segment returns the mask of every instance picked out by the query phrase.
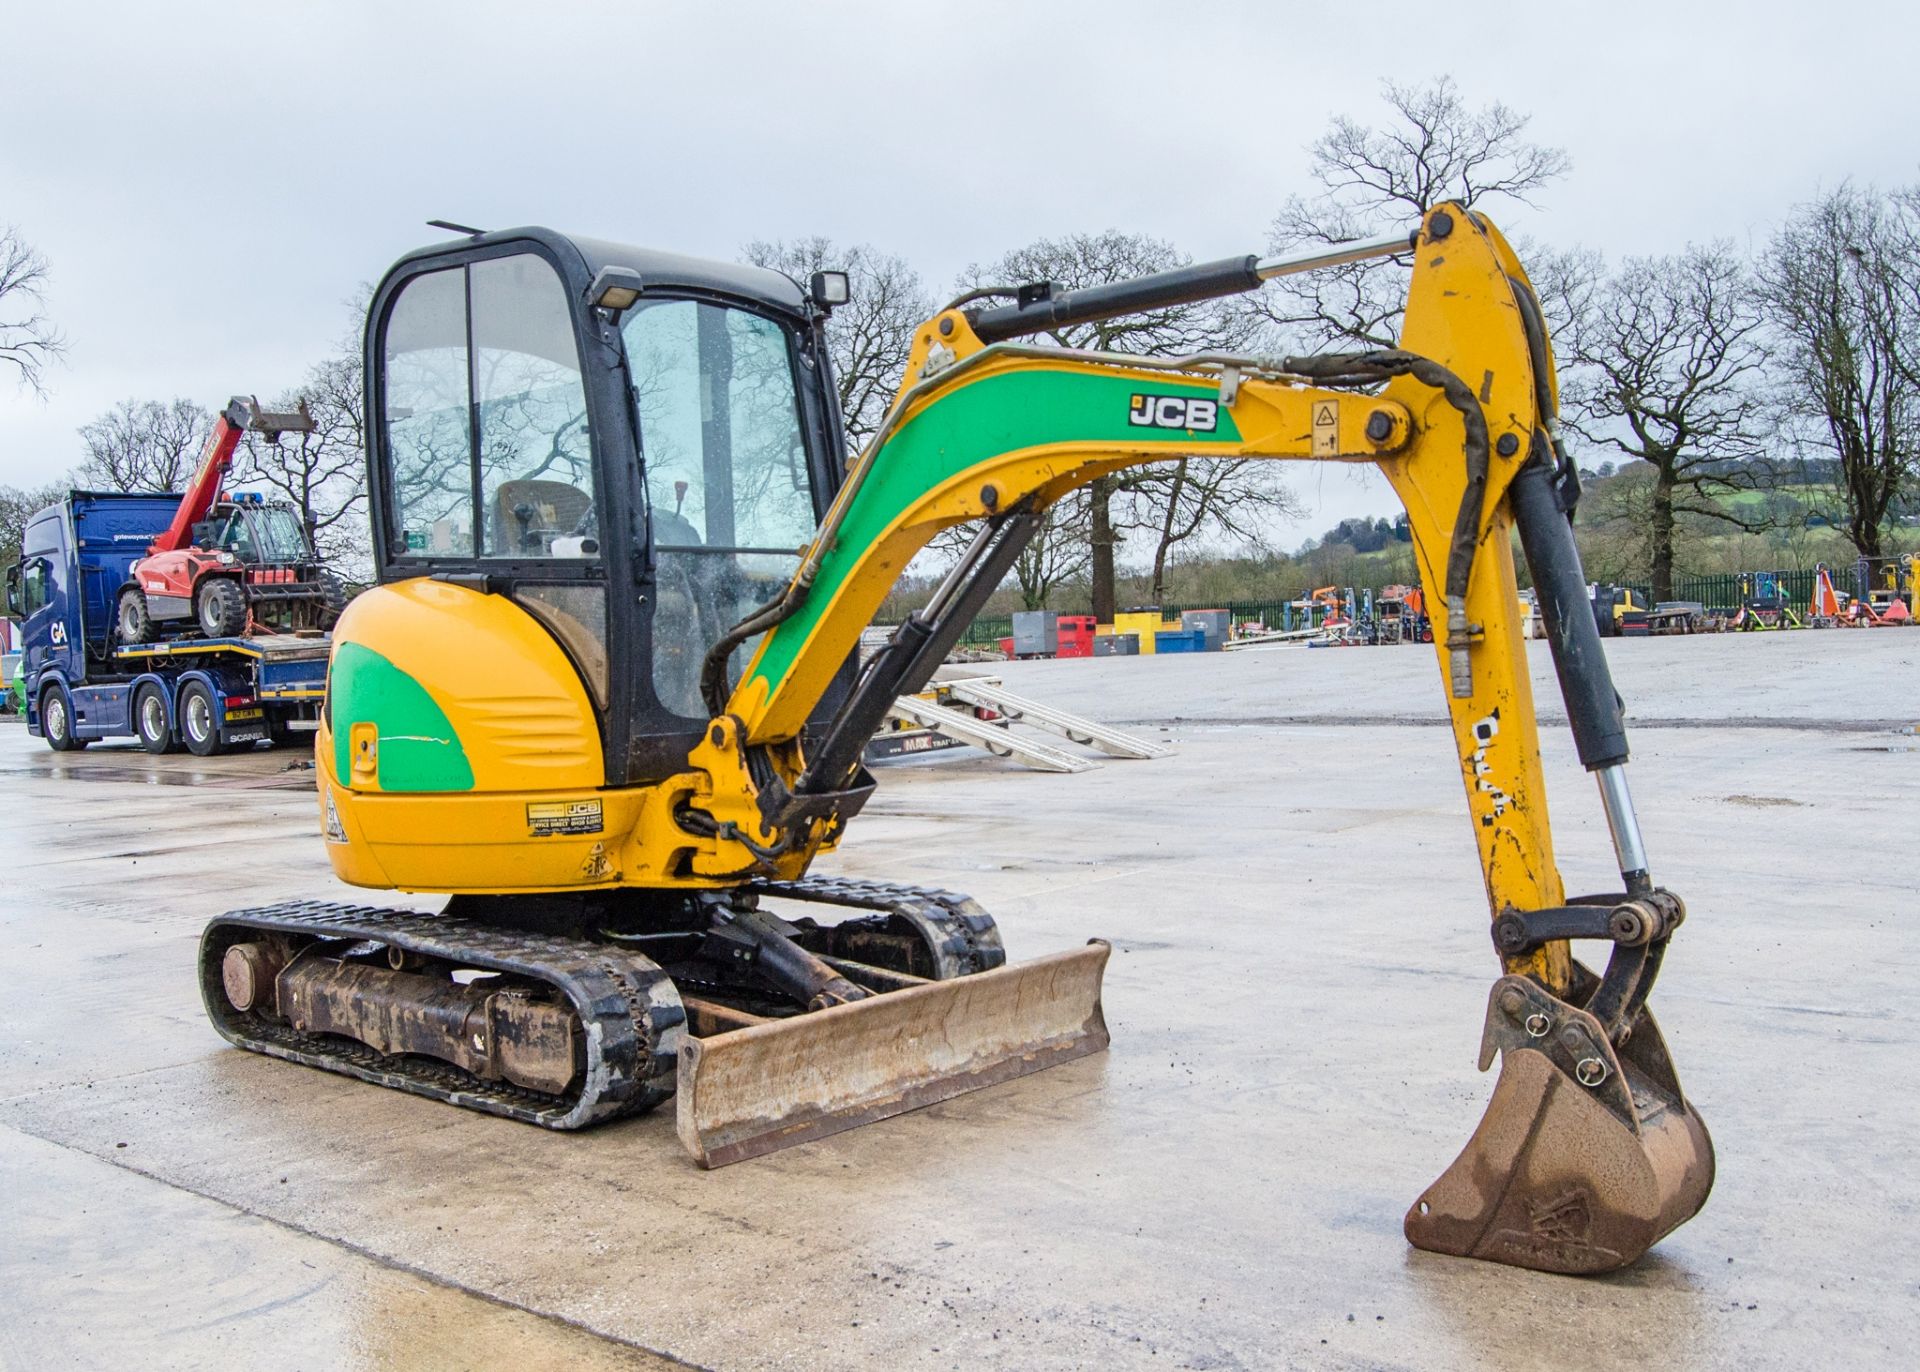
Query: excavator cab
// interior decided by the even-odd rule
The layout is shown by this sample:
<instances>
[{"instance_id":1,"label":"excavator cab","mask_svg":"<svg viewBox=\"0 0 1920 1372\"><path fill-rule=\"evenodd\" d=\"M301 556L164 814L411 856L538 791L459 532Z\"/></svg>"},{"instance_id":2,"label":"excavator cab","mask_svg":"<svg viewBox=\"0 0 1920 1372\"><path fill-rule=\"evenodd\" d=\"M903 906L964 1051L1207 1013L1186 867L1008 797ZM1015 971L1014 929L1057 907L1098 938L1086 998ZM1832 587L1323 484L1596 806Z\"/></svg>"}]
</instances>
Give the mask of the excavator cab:
<instances>
[{"instance_id":1,"label":"excavator cab","mask_svg":"<svg viewBox=\"0 0 1920 1372\"><path fill-rule=\"evenodd\" d=\"M843 447L820 330L827 310L781 273L710 263L527 228L411 254L393 269L374 297L367 352L376 569L383 584L423 577L484 588L527 609L558 637L594 707L606 785L640 784L679 772L710 717L699 695L700 662L723 633L780 590L843 475Z\"/></svg>"}]
</instances>

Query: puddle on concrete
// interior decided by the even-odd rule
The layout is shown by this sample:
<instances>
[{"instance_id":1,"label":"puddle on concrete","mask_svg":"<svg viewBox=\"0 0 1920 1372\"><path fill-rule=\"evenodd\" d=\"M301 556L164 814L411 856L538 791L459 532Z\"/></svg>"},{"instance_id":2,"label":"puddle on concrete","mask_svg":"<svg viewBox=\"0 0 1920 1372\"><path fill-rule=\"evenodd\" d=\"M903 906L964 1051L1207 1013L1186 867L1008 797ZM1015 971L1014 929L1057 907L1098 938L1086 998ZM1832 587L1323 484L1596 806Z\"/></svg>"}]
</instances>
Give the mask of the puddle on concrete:
<instances>
[{"instance_id":1,"label":"puddle on concrete","mask_svg":"<svg viewBox=\"0 0 1920 1372\"><path fill-rule=\"evenodd\" d=\"M282 773L260 774L256 773L228 774L200 771L152 770L131 766L94 766L67 768L57 767L0 768L0 776L81 781L101 781L153 786L178 786L225 789L263 789L312 790L314 783L311 767Z\"/></svg>"}]
</instances>

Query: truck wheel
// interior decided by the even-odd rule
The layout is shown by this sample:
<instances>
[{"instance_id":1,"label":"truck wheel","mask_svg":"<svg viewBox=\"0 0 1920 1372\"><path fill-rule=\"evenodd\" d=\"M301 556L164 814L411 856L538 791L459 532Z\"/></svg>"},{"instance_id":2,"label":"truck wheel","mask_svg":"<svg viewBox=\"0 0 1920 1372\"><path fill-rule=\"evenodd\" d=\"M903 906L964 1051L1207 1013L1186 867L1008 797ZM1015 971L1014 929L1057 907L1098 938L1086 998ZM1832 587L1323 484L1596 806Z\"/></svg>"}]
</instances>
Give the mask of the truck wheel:
<instances>
[{"instance_id":1,"label":"truck wheel","mask_svg":"<svg viewBox=\"0 0 1920 1372\"><path fill-rule=\"evenodd\" d=\"M217 755L227 750L219 734L215 702L211 692L203 682L194 681L187 684L181 691L179 701L180 731L188 750L196 756L205 757Z\"/></svg>"},{"instance_id":2,"label":"truck wheel","mask_svg":"<svg viewBox=\"0 0 1920 1372\"><path fill-rule=\"evenodd\" d=\"M247 600L245 591L237 582L225 577L212 577L202 582L195 594L196 617L202 633L209 638L221 638L237 636L245 630L247 619Z\"/></svg>"},{"instance_id":3,"label":"truck wheel","mask_svg":"<svg viewBox=\"0 0 1920 1372\"><path fill-rule=\"evenodd\" d=\"M152 642L155 636L148 605L144 592L139 587L130 587L122 591L118 605L117 625L119 640L122 644L134 644Z\"/></svg>"},{"instance_id":4,"label":"truck wheel","mask_svg":"<svg viewBox=\"0 0 1920 1372\"><path fill-rule=\"evenodd\" d=\"M164 754L174 751L177 746L168 720L165 696L159 688L149 685L140 688L133 701L133 714L135 731L144 749L151 754Z\"/></svg>"},{"instance_id":5,"label":"truck wheel","mask_svg":"<svg viewBox=\"0 0 1920 1372\"><path fill-rule=\"evenodd\" d=\"M85 748L90 740L79 740L73 736L73 721L69 699L59 686L50 686L43 695L40 707L40 719L43 736L51 749L58 752L76 751Z\"/></svg>"}]
</instances>

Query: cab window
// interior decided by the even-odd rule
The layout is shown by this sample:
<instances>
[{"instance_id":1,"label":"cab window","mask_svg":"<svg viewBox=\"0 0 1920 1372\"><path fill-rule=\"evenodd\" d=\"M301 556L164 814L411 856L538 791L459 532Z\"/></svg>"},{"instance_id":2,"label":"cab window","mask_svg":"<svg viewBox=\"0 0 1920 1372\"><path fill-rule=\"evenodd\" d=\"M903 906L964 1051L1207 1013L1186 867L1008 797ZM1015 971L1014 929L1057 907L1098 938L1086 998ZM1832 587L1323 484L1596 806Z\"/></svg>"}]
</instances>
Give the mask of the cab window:
<instances>
[{"instance_id":1,"label":"cab window","mask_svg":"<svg viewBox=\"0 0 1920 1372\"><path fill-rule=\"evenodd\" d=\"M417 276L404 288L387 319L385 334L385 421L392 507L391 548L396 556L471 557L474 552L472 431L469 392L465 271L454 269Z\"/></svg>"},{"instance_id":2,"label":"cab window","mask_svg":"<svg viewBox=\"0 0 1920 1372\"><path fill-rule=\"evenodd\" d=\"M549 263L534 254L520 254L419 275L404 287L389 313L385 329L386 433L391 501L389 545L396 557L533 560L593 558L598 552L586 394L563 282Z\"/></svg>"},{"instance_id":3,"label":"cab window","mask_svg":"<svg viewBox=\"0 0 1920 1372\"><path fill-rule=\"evenodd\" d=\"M233 552L241 561L251 563L260 561L249 524L241 512L235 511L224 518L218 526L212 542L213 548Z\"/></svg>"},{"instance_id":4,"label":"cab window","mask_svg":"<svg viewBox=\"0 0 1920 1372\"><path fill-rule=\"evenodd\" d=\"M253 509L251 520L263 560L272 563L296 563L312 560L305 528L299 517L293 510L280 506L264 506Z\"/></svg>"},{"instance_id":5,"label":"cab window","mask_svg":"<svg viewBox=\"0 0 1920 1372\"><path fill-rule=\"evenodd\" d=\"M50 599L49 564L47 558L30 556L21 563L20 594L20 613L23 618L31 616L46 607Z\"/></svg>"},{"instance_id":6,"label":"cab window","mask_svg":"<svg viewBox=\"0 0 1920 1372\"><path fill-rule=\"evenodd\" d=\"M480 508L484 530L482 556L497 558L577 556L596 536L585 389L562 283L550 265L538 257L525 255L477 262L470 268L476 412L479 423Z\"/></svg>"}]
</instances>

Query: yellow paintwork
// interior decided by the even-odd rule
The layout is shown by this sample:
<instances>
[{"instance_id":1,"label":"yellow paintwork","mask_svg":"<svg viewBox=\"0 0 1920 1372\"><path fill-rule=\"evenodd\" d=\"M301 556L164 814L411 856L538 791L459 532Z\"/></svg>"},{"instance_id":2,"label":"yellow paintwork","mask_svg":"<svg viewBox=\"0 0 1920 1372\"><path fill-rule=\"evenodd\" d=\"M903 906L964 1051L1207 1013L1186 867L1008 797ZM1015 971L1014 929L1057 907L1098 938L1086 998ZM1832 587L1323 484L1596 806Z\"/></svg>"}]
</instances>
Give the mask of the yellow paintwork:
<instances>
[{"instance_id":1,"label":"yellow paintwork","mask_svg":"<svg viewBox=\"0 0 1920 1372\"><path fill-rule=\"evenodd\" d=\"M746 672L741 689L674 779L640 788L601 787L592 712L569 663L538 623L502 599L417 581L380 589L356 601L341 632L387 655L422 681L471 745L473 794L401 796L349 791L333 773L330 734L319 737L322 783L347 840L329 844L339 875L358 884L498 892L602 886L717 886L747 878L756 860L741 842L686 832L673 816L686 803L768 845L778 837L761 828L755 787L743 760L748 744L763 748L786 782L800 772L797 734L905 565L939 530L1033 498L1044 505L1109 472L1194 451L1179 435L1113 444L1062 442L998 453L924 492L862 553L775 689ZM1493 444L1509 433L1519 440L1513 455L1492 457L1478 554L1467 598L1468 619L1482 630L1472 643L1473 696L1448 700L1490 907L1534 908L1560 903L1516 594L1506 490L1540 423L1522 320L1508 278L1526 279L1504 238L1478 218L1449 205L1455 230L1440 244L1423 237L1413 271L1402 345L1450 368L1481 396ZM1246 378L1230 410L1241 441L1209 444L1208 455L1377 461L1405 505L1428 604L1443 607L1447 546L1466 483L1461 419L1438 392L1403 376L1377 396ZM605 841L527 837L527 799L577 787L604 800ZM1151 388L1168 374L1076 359L1042 360L997 353L953 381L963 387L1006 372L1049 368L1122 376ZM922 375L935 340L963 359L984 348L960 311L930 319L918 334L902 393ZM1564 990L1568 967L1563 943L1509 965ZM813 832L771 865L774 875L794 877L839 836ZM1385 438L1367 438L1367 418L1378 411L1392 420ZM1338 423L1314 430L1313 408L1334 402ZM1446 679L1445 614L1437 614L1435 647ZM948 391L942 387L914 401L908 419ZM1217 376L1180 375L1182 385L1218 385Z\"/></svg>"},{"instance_id":2,"label":"yellow paintwork","mask_svg":"<svg viewBox=\"0 0 1920 1372\"><path fill-rule=\"evenodd\" d=\"M1529 451L1538 417L1534 377L1518 305L1506 277L1526 281L1523 269L1497 230L1482 221L1483 235L1469 234L1456 211L1457 231L1440 245L1422 245L1417 255L1401 342L1405 349L1443 362L1478 390L1493 445L1480 542L1467 598L1467 620L1484 631L1472 649L1474 695L1448 702L1490 909L1534 909L1561 903L1564 895L1553 852L1530 681L1521 630L1506 490ZM1379 464L1406 507L1427 604L1433 608L1434 645L1443 680L1448 676L1444 605L1447 547L1466 484L1460 417L1436 392L1400 377L1386 391L1418 409L1424 440L1405 455ZM1508 963L1509 971L1534 973L1555 990L1565 990L1570 973L1566 945L1560 942ZM1496 446L1504 433L1519 440L1513 456L1501 457ZM1497 732L1483 742L1475 732L1496 720Z\"/></svg>"},{"instance_id":3,"label":"yellow paintwork","mask_svg":"<svg viewBox=\"0 0 1920 1372\"><path fill-rule=\"evenodd\" d=\"M1481 218L1449 205L1454 231L1437 245L1423 233L1410 284L1403 347L1446 365L1480 395L1492 445L1509 433L1519 440L1513 456L1492 455L1475 568L1467 597L1468 621L1484 630L1472 644L1474 695L1448 701L1490 909L1560 904L1564 892L1553 857L1530 685L1520 633L1506 488L1528 453L1539 418L1524 326L1509 277L1526 284L1524 270L1501 235ZM1231 409L1243 441L1209 446L1208 455L1377 461L1406 507L1428 605L1444 607L1447 547L1466 484L1461 418L1439 392L1404 376L1387 386L1383 398L1249 379ZM978 492L991 483L1003 509L1031 492L1047 503L1103 474L1170 456L1179 443L1139 443L1121 451L1064 444L1000 454L928 492L869 551L861 573L843 581L836 603L772 701L743 690L729 705L757 740L790 737L805 719L803 703L816 700L908 560L940 528L988 514ZM936 336L961 359L984 348L957 310L921 329L902 389L921 373ZM1010 356L968 374L968 385L1002 368L1103 369L1150 385L1161 376L1089 362L1039 362ZM1559 943L1508 965L1564 990L1569 973L1566 947ZM1313 404L1331 400L1339 406L1335 441L1315 441L1311 420ZM1393 416L1392 430L1383 442L1366 438L1365 420L1377 408ZM1436 651L1446 678L1445 612L1434 615Z\"/></svg>"},{"instance_id":4,"label":"yellow paintwork","mask_svg":"<svg viewBox=\"0 0 1920 1372\"><path fill-rule=\"evenodd\" d=\"M351 602L335 631L335 643L353 642L384 657L416 680L448 716L475 778L471 793L382 794L371 759L377 743L372 725L323 717L315 742L320 785L331 797L348 841L326 845L337 875L356 885L435 891L508 891L597 884L582 877L600 837L530 836L526 805L560 795L603 796L609 834L625 835L639 807L639 794L605 789L600 740L581 680L565 653L538 622L508 599L424 578L373 588ZM337 776L333 728L349 724L350 776Z\"/></svg>"},{"instance_id":5,"label":"yellow paintwork","mask_svg":"<svg viewBox=\"0 0 1920 1372\"><path fill-rule=\"evenodd\" d=\"M578 673L555 639L527 612L506 597L423 578L372 588L350 603L335 631L335 643L351 642L379 654L417 680L446 715L458 736L474 774L475 792L535 791L598 787L603 779L603 757L594 715ZM323 724L320 752L331 757L330 719ZM354 789L378 790L378 783L370 780Z\"/></svg>"},{"instance_id":6,"label":"yellow paintwork","mask_svg":"<svg viewBox=\"0 0 1920 1372\"><path fill-rule=\"evenodd\" d=\"M475 778L471 793L383 794L376 775L377 731L371 722L323 719L315 742L322 793L331 798L345 840L326 845L337 876L353 885L437 892L506 893L641 885L711 887L731 884L754 859L742 845L686 835L672 818L675 808L689 802L768 845L745 773L725 766L709 741L689 757L689 771L646 787L606 787L599 736L577 672L549 632L506 598L420 578L376 588L354 599L336 632L336 642L353 642L388 659L425 687L457 733ZM603 832L585 835L531 833L528 806L570 799L599 799ZM333 729L344 722L349 728L349 775L337 776ZM817 847L783 857L775 871L784 878L801 875ZM777 750L775 765L790 781L798 772L796 750ZM715 726L730 743L734 726L724 720Z\"/></svg>"}]
</instances>

